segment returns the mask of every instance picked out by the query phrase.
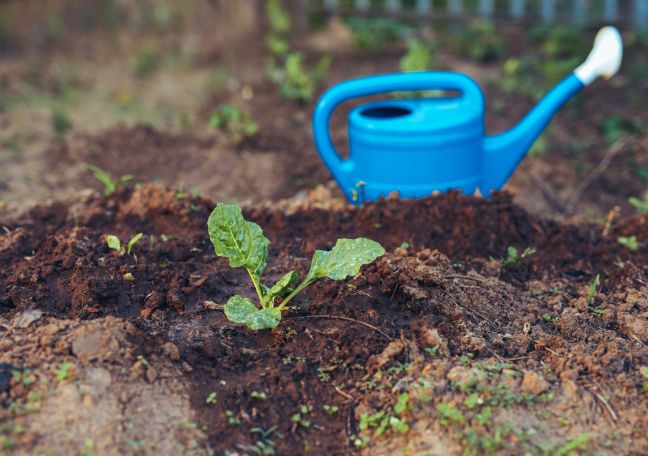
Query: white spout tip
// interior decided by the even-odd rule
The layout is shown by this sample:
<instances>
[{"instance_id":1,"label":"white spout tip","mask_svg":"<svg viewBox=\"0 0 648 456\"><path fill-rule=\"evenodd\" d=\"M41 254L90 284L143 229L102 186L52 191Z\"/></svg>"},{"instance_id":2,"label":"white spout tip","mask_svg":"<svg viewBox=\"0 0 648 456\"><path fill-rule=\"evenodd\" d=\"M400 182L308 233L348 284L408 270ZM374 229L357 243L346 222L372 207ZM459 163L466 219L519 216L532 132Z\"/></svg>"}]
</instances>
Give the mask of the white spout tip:
<instances>
[{"instance_id":1,"label":"white spout tip","mask_svg":"<svg viewBox=\"0 0 648 456\"><path fill-rule=\"evenodd\" d=\"M593 47L585 62L576 69L574 73L584 85L588 85L600 76L609 79L618 72L621 64L623 53L623 44L621 35L617 29L611 26L607 26L600 29L595 38Z\"/></svg>"}]
</instances>

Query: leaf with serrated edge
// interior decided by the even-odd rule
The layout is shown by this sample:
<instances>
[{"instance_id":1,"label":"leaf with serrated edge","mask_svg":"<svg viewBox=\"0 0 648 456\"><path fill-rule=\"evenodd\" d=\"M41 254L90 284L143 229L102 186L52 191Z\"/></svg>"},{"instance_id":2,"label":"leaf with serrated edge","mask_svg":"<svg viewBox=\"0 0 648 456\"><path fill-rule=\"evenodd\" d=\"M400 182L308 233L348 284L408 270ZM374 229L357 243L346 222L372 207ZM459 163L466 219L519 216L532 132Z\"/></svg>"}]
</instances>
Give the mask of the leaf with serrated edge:
<instances>
[{"instance_id":1,"label":"leaf with serrated edge","mask_svg":"<svg viewBox=\"0 0 648 456\"><path fill-rule=\"evenodd\" d=\"M268 257L268 246L270 242L263 234L261 227L255 223L247 221L243 218L241 210L238 206L219 203L212 212L208 220L208 227L209 235L217 255L228 258L230 267L244 267L250 270L258 280L267 263Z\"/></svg>"},{"instance_id":2,"label":"leaf with serrated edge","mask_svg":"<svg viewBox=\"0 0 648 456\"><path fill-rule=\"evenodd\" d=\"M251 318L247 323L247 327L252 330L271 329L277 327L281 320L281 311L277 308L266 308L255 311Z\"/></svg>"},{"instance_id":3,"label":"leaf with serrated edge","mask_svg":"<svg viewBox=\"0 0 648 456\"><path fill-rule=\"evenodd\" d=\"M372 262L385 253L383 247L377 242L364 238L359 238L355 239L339 239L331 251L316 250L314 254L309 272L306 279L309 283L323 277L328 277L334 280L342 280L350 276L356 275L359 271L361 266Z\"/></svg>"},{"instance_id":4,"label":"leaf with serrated edge","mask_svg":"<svg viewBox=\"0 0 648 456\"><path fill-rule=\"evenodd\" d=\"M237 323L245 323L247 324L252 321L254 314L259 311L254 304L249 299L236 295L230 298L224 307L224 311L227 318L231 321Z\"/></svg>"},{"instance_id":5,"label":"leaf with serrated edge","mask_svg":"<svg viewBox=\"0 0 648 456\"><path fill-rule=\"evenodd\" d=\"M277 296L281 296L289 292L289 286L293 283L298 279L298 275L294 270L286 274L273 285L268 292L268 295L273 297Z\"/></svg>"}]
</instances>

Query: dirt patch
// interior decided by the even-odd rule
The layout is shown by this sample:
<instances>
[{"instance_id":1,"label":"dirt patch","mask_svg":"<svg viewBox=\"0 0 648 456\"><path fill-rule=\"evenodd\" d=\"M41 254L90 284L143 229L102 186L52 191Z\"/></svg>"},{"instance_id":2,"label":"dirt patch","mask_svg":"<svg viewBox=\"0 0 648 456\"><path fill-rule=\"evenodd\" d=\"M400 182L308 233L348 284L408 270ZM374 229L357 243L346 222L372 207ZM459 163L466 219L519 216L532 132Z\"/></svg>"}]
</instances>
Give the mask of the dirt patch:
<instances>
[{"instance_id":1,"label":"dirt patch","mask_svg":"<svg viewBox=\"0 0 648 456\"><path fill-rule=\"evenodd\" d=\"M357 208L330 210L308 208L308 202L290 212L250 207L245 213L262 226L272 242L267 279L277 278L292 267L304 276L313 249L330 247L337 237L365 235L382 243L390 252L347 283L319 282L308 290L276 330L253 333L227 321L218 307L236 292L248 297L254 293L244 274L215 257L204 226L213 202L193 197L180 198L160 187L145 185L135 190L122 190L109 198L91 197L71 207L60 204L35 209L23 219L7 222L0 238L0 309L7 347L31 347L6 351L0 362L12 365L4 371L37 372L59 393L42 402L45 411L60 410L69 422L84 421L92 438L130 454L153 438L136 437L140 416L156 416L147 425L162 453L170 445L252 453L270 447L278 454L347 454L363 450L370 454L389 454L406 447L413 453L448 448L456 454L493 449L508 454L554 452L573 441L584 448L627 454L645 449L645 396L640 368L648 364L646 247L632 254L614 240L620 232L646 236L645 216L621 222L607 238L596 225L569 226L529 215L503 193L489 200L450 194L418 201L387 200ZM41 381L24 384L16 375L5 385L3 422L18 424L29 432L4 431L3 438L15 441L16 453L43 447L83 448L84 440L42 436L50 418L15 410ZM60 397L92 401L108 409L122 404L122 410L112 419L135 424L104 431L115 423L80 407L59 407ZM146 234L129 255L120 255L106 248L106 233L128 239L138 231ZM505 266L501 261L509 245L534 246L537 252ZM54 381L56 366L67 360L74 364L69 381ZM601 273L601 285L591 294L587 288L595 273ZM22 329L30 312L45 313ZM98 382L85 396L79 387ZM55 339L43 337L41 331L55 331ZM119 401L127 393L127 407Z\"/></svg>"}]
</instances>

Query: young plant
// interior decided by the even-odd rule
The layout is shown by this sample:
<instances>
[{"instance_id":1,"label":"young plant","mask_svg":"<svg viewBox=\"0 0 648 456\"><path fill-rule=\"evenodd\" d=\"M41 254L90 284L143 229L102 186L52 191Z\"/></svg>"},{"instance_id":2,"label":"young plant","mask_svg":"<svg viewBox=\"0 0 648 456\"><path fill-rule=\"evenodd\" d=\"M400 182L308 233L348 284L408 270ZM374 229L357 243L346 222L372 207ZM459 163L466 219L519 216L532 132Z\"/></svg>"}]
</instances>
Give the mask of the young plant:
<instances>
[{"instance_id":1,"label":"young plant","mask_svg":"<svg viewBox=\"0 0 648 456\"><path fill-rule=\"evenodd\" d=\"M419 40L415 39L407 42L407 52L401 59L399 63L400 70L404 72L424 71L433 68L436 63L436 59L434 55L432 46Z\"/></svg>"},{"instance_id":2,"label":"young plant","mask_svg":"<svg viewBox=\"0 0 648 456\"><path fill-rule=\"evenodd\" d=\"M124 175L114 180L111 175L106 171L94 165L90 164L88 166L90 170L93 174L96 179L103 183L104 187L104 195L107 196L114 194L118 187L125 184L134 177L131 175Z\"/></svg>"},{"instance_id":3,"label":"young plant","mask_svg":"<svg viewBox=\"0 0 648 456\"><path fill-rule=\"evenodd\" d=\"M503 259L501 264L504 266L517 264L520 260L526 257L535 253L537 249L530 247L525 248L521 255L517 249L517 248L513 246L509 246L507 250L507 258Z\"/></svg>"},{"instance_id":4,"label":"young plant","mask_svg":"<svg viewBox=\"0 0 648 456\"><path fill-rule=\"evenodd\" d=\"M632 252L637 252L639 247L639 244L637 240L637 237L633 235L634 236L630 236L626 237L622 236L618 238L618 242Z\"/></svg>"},{"instance_id":5,"label":"young plant","mask_svg":"<svg viewBox=\"0 0 648 456\"><path fill-rule=\"evenodd\" d=\"M303 61L303 54L299 52L290 52L285 58L283 66L278 66L272 59L269 64L268 73L271 80L280 86L281 92L285 98L292 99L302 102L307 102L311 100L322 81L332 61L329 56L323 56L312 70L307 69Z\"/></svg>"},{"instance_id":6,"label":"young plant","mask_svg":"<svg viewBox=\"0 0 648 456\"><path fill-rule=\"evenodd\" d=\"M596 275L590 284L589 284L587 297L586 300L588 307L592 303L597 290L600 283L600 274L596 274Z\"/></svg>"},{"instance_id":7,"label":"young plant","mask_svg":"<svg viewBox=\"0 0 648 456\"><path fill-rule=\"evenodd\" d=\"M211 115L208 120L207 124L209 128L221 130L229 132L236 138L248 136L252 136L258 132L258 125L251 119L250 115L242 111L234 105L229 104L225 104L221 109Z\"/></svg>"},{"instance_id":8,"label":"young plant","mask_svg":"<svg viewBox=\"0 0 648 456\"><path fill-rule=\"evenodd\" d=\"M237 295L230 298L224 306L225 315L232 322L246 324L249 329L256 330L275 328L281 322L281 313L298 293L322 277L328 277L334 280L343 280L358 273L361 266L372 262L386 252L377 242L365 238L349 239L339 239L331 251L315 250L309 272L302 282L293 289L291 285L298 280L297 272L293 271L287 273L270 288L261 282L261 275L267 264L269 240L265 237L260 226L245 220L238 206L219 203L208 218L209 235L217 255L228 258L230 267L236 268L241 267L246 269L252 281L259 300L259 308L247 298Z\"/></svg>"},{"instance_id":9,"label":"young plant","mask_svg":"<svg viewBox=\"0 0 648 456\"><path fill-rule=\"evenodd\" d=\"M139 240L143 237L143 233L138 233L130 239L126 246L122 245L118 237L114 235L106 235L106 242L109 248L118 252L122 254L126 253L130 255L134 246L136 245Z\"/></svg>"},{"instance_id":10,"label":"young plant","mask_svg":"<svg viewBox=\"0 0 648 456\"><path fill-rule=\"evenodd\" d=\"M52 126L56 134L60 137L64 137L69 131L72 127L72 121L70 116L67 110L63 106L57 105L51 109L51 118Z\"/></svg>"},{"instance_id":11,"label":"young plant","mask_svg":"<svg viewBox=\"0 0 648 456\"><path fill-rule=\"evenodd\" d=\"M643 200L633 196L629 198L628 201L637 211L640 214L648 213L648 191L646 191L643 196Z\"/></svg>"}]
</instances>

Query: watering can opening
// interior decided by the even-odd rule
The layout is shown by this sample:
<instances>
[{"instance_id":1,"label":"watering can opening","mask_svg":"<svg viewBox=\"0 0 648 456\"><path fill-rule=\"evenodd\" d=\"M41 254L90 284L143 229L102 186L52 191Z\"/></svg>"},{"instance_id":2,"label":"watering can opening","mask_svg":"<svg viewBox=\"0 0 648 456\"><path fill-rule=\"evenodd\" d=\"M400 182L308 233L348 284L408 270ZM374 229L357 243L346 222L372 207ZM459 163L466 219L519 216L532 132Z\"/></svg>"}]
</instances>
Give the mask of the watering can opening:
<instances>
[{"instance_id":1,"label":"watering can opening","mask_svg":"<svg viewBox=\"0 0 648 456\"><path fill-rule=\"evenodd\" d=\"M377 119L387 119L406 116L413 112L409 109L398 106L381 106L379 107L374 107L362 110L360 115L367 117Z\"/></svg>"}]
</instances>

